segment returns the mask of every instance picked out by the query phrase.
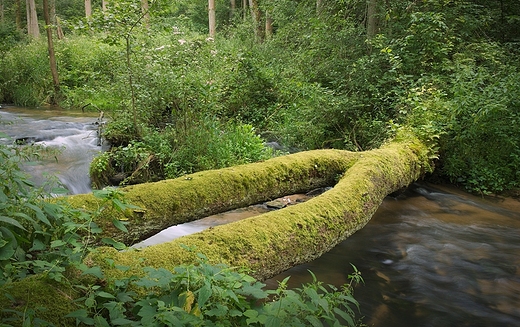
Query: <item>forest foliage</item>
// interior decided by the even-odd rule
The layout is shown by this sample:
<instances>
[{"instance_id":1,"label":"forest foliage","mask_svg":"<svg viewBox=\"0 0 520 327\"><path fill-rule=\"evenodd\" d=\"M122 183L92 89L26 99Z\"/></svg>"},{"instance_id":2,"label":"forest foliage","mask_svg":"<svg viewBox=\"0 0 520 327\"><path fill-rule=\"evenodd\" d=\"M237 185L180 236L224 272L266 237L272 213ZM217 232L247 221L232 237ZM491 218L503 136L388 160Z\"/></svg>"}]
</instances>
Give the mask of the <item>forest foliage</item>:
<instances>
[{"instance_id":1,"label":"forest foliage","mask_svg":"<svg viewBox=\"0 0 520 327\"><path fill-rule=\"evenodd\" d=\"M410 125L439 151L435 176L464 186L467 190L485 194L505 191L519 186L520 145L519 112L518 33L515 28L520 20L520 3L505 0L494 2L476 0L378 1L351 0L333 1L255 1L263 18L272 19L272 34L262 33L246 8L240 2L232 12L229 1L217 0L217 36L208 39L207 1L150 1L150 20L145 22L140 1L119 0L102 13L100 2L93 1L94 13L85 19L83 3L55 0L55 7L65 38L55 42L60 79L59 95L54 94L47 61L47 46L43 41L28 39L14 24L13 11L7 6L0 47L0 102L29 106L41 105L56 98L61 107L103 111L110 119L104 135L113 148L93 162L91 173L98 186L117 183L133 183L179 176L185 173L266 159L274 153L263 146L264 142L278 142L287 152L328 147L358 151L377 147L400 126ZM367 15L367 3L373 10Z\"/></svg>"}]
</instances>

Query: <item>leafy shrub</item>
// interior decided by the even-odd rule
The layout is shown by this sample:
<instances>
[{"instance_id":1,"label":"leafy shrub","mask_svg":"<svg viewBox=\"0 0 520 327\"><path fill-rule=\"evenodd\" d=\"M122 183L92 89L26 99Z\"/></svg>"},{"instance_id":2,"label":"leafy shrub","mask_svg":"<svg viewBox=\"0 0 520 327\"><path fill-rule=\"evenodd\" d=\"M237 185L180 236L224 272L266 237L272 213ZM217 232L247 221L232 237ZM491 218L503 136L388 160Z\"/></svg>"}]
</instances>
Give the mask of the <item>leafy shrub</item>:
<instances>
[{"instance_id":1,"label":"leafy shrub","mask_svg":"<svg viewBox=\"0 0 520 327\"><path fill-rule=\"evenodd\" d=\"M36 106L41 104L49 99L51 90L53 90L47 55L46 43L34 41L26 45L19 44L11 48L2 59L2 65L0 65L0 101L25 106Z\"/></svg>"},{"instance_id":2,"label":"leafy shrub","mask_svg":"<svg viewBox=\"0 0 520 327\"><path fill-rule=\"evenodd\" d=\"M20 169L20 164L30 159L34 150L30 147L25 149L13 147L0 146L0 222L0 285L10 281L20 279L36 273L43 273L51 279L60 280L67 265L73 262L79 262L85 253L90 235L100 233L99 229L93 221L91 216L80 210L74 209L61 202L51 202L46 198L50 196L46 190L47 185L37 188ZM50 187L53 193L66 193L66 190L56 187Z\"/></svg>"},{"instance_id":3,"label":"leafy shrub","mask_svg":"<svg viewBox=\"0 0 520 327\"><path fill-rule=\"evenodd\" d=\"M249 275L242 269L229 267L223 264L210 265L204 255L198 253L199 263L195 265L183 265L176 267L174 273L164 269L145 268L146 276L139 278L133 277L109 282L115 287L103 288L99 286L87 291L81 300L84 304L82 308L67 315L86 325L106 326L115 325L142 326L315 326L356 326L354 307L358 308L358 303L352 296L352 284L362 281L359 272L354 267L354 274L350 275L351 283L343 286L340 290L330 284L326 286L316 280L313 274L313 282L293 290L287 290L287 277L276 290L264 290L265 285Z\"/></svg>"},{"instance_id":4,"label":"leafy shrub","mask_svg":"<svg viewBox=\"0 0 520 327\"><path fill-rule=\"evenodd\" d=\"M263 140L255 133L255 129L250 125L233 122L224 123L216 119L201 117L197 120L190 120L188 128L181 126L177 128L170 126L164 129L149 129L143 132L141 140L134 140L123 146L117 146L95 158L91 165L90 172L92 179L97 187L105 185L131 184L168 178L174 178L186 174L203 170L220 168L268 159L274 154L270 148L264 146Z\"/></svg>"},{"instance_id":5,"label":"leafy shrub","mask_svg":"<svg viewBox=\"0 0 520 327\"><path fill-rule=\"evenodd\" d=\"M505 54L493 46L475 44L468 48L468 52L461 52L455 59L451 90L452 99L447 103L451 109L447 117L447 134L441 140L442 170L452 181L464 185L468 190L480 193L494 193L520 186L518 173L520 146L520 132L517 125L520 120L519 112L520 100L516 91L520 86L519 79L520 75L517 68L507 63Z\"/></svg>"}]
</instances>

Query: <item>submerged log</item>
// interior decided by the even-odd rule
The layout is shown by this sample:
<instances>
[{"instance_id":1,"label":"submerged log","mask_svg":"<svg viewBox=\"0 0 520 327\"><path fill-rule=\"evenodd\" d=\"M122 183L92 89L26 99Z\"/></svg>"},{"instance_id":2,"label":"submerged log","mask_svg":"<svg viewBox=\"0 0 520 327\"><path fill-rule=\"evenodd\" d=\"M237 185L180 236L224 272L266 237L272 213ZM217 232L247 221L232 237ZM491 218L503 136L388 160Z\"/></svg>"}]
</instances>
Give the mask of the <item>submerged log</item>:
<instances>
[{"instance_id":1,"label":"submerged log","mask_svg":"<svg viewBox=\"0 0 520 327\"><path fill-rule=\"evenodd\" d=\"M149 266L172 270L180 264L196 262L196 253L202 253L212 262L250 268L256 278L264 280L294 266L317 258L364 226L370 219L386 196L410 184L431 168L426 147L411 135L399 140L395 140L376 150L357 153L334 150L311 151L273 159L260 163L192 174L179 179L133 186L124 189L127 200L143 208L143 212L129 213L125 218L113 210L99 221L110 235L129 244L159 229L205 216L289 194L308 191L317 187L335 185L332 189L304 203L179 238L167 243L151 246L139 251L132 250L120 252L112 248L102 247L88 256L84 263L90 266L100 266L107 280L132 275L143 275L143 268ZM50 287L45 279L31 278L2 287L0 304L3 308L9 301L3 295L7 286L13 299L31 307L46 306L50 315L42 317L62 327L71 323L60 318L71 311L71 300L77 295L68 287L60 284ZM69 200L73 205L94 208L100 200L88 195L72 196ZM124 236L110 228L109 222L114 218L127 220L130 233ZM131 269L122 272L116 266L126 266ZM42 297L45 292L53 292ZM195 248L195 252L186 248Z\"/></svg>"}]
</instances>

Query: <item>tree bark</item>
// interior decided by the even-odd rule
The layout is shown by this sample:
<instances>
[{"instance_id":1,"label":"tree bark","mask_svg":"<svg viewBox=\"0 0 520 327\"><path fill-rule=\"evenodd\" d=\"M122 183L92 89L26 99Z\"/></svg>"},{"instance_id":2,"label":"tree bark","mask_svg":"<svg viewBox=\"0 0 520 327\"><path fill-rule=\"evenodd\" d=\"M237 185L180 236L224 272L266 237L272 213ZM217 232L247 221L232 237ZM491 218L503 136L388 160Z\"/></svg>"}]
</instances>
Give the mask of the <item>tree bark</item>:
<instances>
[{"instance_id":1,"label":"tree bark","mask_svg":"<svg viewBox=\"0 0 520 327\"><path fill-rule=\"evenodd\" d=\"M107 9L108 1L104 0L102 0L102 10L104 13Z\"/></svg>"},{"instance_id":2,"label":"tree bark","mask_svg":"<svg viewBox=\"0 0 520 327\"><path fill-rule=\"evenodd\" d=\"M92 16L92 5L91 0L86 0L84 1L85 7L85 15L87 18Z\"/></svg>"},{"instance_id":3,"label":"tree bark","mask_svg":"<svg viewBox=\"0 0 520 327\"><path fill-rule=\"evenodd\" d=\"M43 10L44 14L45 26L47 37L48 46L49 60L50 68L52 76L54 89L54 94L51 98L51 104L55 105L57 103L56 99L60 91L59 79L57 66L56 59L53 42L52 31L52 26L50 17L49 10L48 0L43 0Z\"/></svg>"},{"instance_id":4,"label":"tree bark","mask_svg":"<svg viewBox=\"0 0 520 327\"><path fill-rule=\"evenodd\" d=\"M35 0L26 0L27 25L27 29L28 33L29 36L35 38L39 38L40 35L39 30L37 14L36 9Z\"/></svg>"},{"instance_id":5,"label":"tree bark","mask_svg":"<svg viewBox=\"0 0 520 327\"><path fill-rule=\"evenodd\" d=\"M17 30L18 29L22 29L21 16L21 7L20 0L15 0L14 5L15 21Z\"/></svg>"},{"instance_id":6,"label":"tree bark","mask_svg":"<svg viewBox=\"0 0 520 327\"><path fill-rule=\"evenodd\" d=\"M263 34L264 30L262 25L261 22L261 13L258 5L258 1L256 0L249 0L249 4L251 15L255 28L255 34L258 40L261 41L263 40Z\"/></svg>"},{"instance_id":7,"label":"tree bark","mask_svg":"<svg viewBox=\"0 0 520 327\"><path fill-rule=\"evenodd\" d=\"M273 21L269 14L266 12L265 18L266 16L265 27L265 34L266 38L270 38L273 34L273 27L272 25Z\"/></svg>"},{"instance_id":8,"label":"tree bark","mask_svg":"<svg viewBox=\"0 0 520 327\"><path fill-rule=\"evenodd\" d=\"M151 27L150 26L150 20L149 5L148 0L141 0L141 10L142 8L144 26L147 28Z\"/></svg>"},{"instance_id":9,"label":"tree bark","mask_svg":"<svg viewBox=\"0 0 520 327\"><path fill-rule=\"evenodd\" d=\"M368 0L367 5L367 37L370 38L374 37L377 34L378 30L378 25L377 0Z\"/></svg>"},{"instance_id":10,"label":"tree bark","mask_svg":"<svg viewBox=\"0 0 520 327\"><path fill-rule=\"evenodd\" d=\"M233 18L236 11L236 0L230 0L230 19L232 19Z\"/></svg>"},{"instance_id":11,"label":"tree bark","mask_svg":"<svg viewBox=\"0 0 520 327\"><path fill-rule=\"evenodd\" d=\"M216 32L216 21L215 4L215 0L208 0L208 8L209 28L209 35L211 38L215 38Z\"/></svg>"}]
</instances>

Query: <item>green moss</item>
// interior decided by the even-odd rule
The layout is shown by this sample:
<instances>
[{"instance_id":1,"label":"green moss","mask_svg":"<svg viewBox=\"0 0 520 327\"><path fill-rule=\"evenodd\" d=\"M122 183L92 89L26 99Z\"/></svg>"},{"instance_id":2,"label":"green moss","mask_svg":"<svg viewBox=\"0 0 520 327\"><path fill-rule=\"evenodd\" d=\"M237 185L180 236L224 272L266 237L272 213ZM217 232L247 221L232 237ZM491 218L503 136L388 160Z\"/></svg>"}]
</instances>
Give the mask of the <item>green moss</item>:
<instances>
[{"instance_id":1,"label":"green moss","mask_svg":"<svg viewBox=\"0 0 520 327\"><path fill-rule=\"evenodd\" d=\"M129 227L132 237L137 238L149 232L214 213L240 207L293 193L302 192L321 186L332 185L338 176L343 175L332 189L304 203L229 224L212 228L165 243L138 250L119 252L111 248L101 247L87 257L84 263L90 266L101 266L108 283L114 278L133 275L143 275L143 266L160 267L171 270L180 264L197 262L195 252L186 250L186 246L191 247L204 254L214 263L225 263L251 269L256 278L265 279L298 264L315 259L361 228L368 222L383 200L385 196L410 184L431 168L427 153L427 148L409 134L376 150L359 153L330 150L311 151L274 159L261 163L203 172L172 180L133 186L124 189L129 201L144 208L144 214L130 216ZM16 301L24 301L28 294L35 294L31 301L33 305L47 307L52 314L49 319L60 326L64 313L73 311L70 303L75 294L59 291L63 286L55 288L41 280L32 278L11 284ZM100 202L91 195L69 197L69 202L77 207L96 209ZM100 225L109 222L113 218L124 218L108 211L99 220ZM122 236L113 232L120 240L129 240L128 236ZM131 268L125 272L115 266L126 266ZM4 307L7 303L4 297L0 302ZM6 291L5 285L0 294Z\"/></svg>"},{"instance_id":2,"label":"green moss","mask_svg":"<svg viewBox=\"0 0 520 327\"><path fill-rule=\"evenodd\" d=\"M153 233L174 225L198 219L202 217L261 202L291 193L306 192L316 188L334 184L336 176L341 174L357 160L358 154L336 150L315 150L271 159L264 162L196 173L175 179L130 186L122 189L128 202L143 208L130 215L124 215L112 210L105 210L96 222L106 231L101 237L110 237L130 245ZM90 194L67 197L73 207L81 207L95 212L100 206L102 201ZM122 234L112 226L112 219L125 219L130 233Z\"/></svg>"},{"instance_id":3,"label":"green moss","mask_svg":"<svg viewBox=\"0 0 520 327\"><path fill-rule=\"evenodd\" d=\"M75 325L74 319L67 319L62 317L78 308L72 301L79 295L66 285L57 283L37 276L33 276L25 279L21 282L15 283L2 287L0 294L0 308L6 310L13 310L20 313L22 317L8 312L0 311L0 316L5 317L15 317L20 318L9 323L14 326L21 326L23 322L22 318L24 313L31 309L36 311L37 317L46 321L52 322L57 326L69 327Z\"/></svg>"}]
</instances>

